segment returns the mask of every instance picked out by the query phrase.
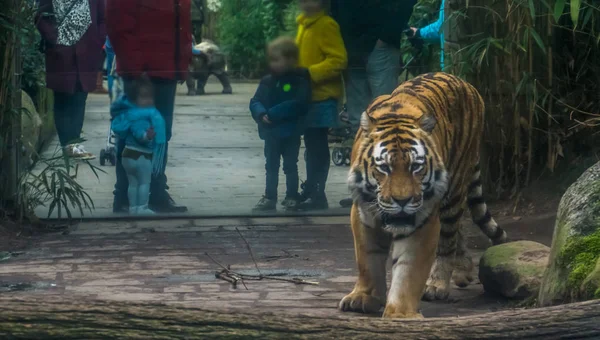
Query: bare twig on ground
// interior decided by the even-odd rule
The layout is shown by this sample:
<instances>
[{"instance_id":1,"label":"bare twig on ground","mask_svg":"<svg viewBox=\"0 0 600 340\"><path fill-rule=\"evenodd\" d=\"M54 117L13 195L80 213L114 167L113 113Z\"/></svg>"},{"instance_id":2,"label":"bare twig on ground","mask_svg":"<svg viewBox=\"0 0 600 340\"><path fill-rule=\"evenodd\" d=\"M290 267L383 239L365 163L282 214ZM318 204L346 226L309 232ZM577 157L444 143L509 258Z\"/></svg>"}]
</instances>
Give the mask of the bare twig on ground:
<instances>
[{"instance_id":1,"label":"bare twig on ground","mask_svg":"<svg viewBox=\"0 0 600 340\"><path fill-rule=\"evenodd\" d=\"M281 249L281 251L285 254L283 255L274 255L264 256L263 259L268 262L270 262L275 261L281 259L296 258L300 257L296 254L293 254L288 251L284 249Z\"/></svg>"},{"instance_id":2,"label":"bare twig on ground","mask_svg":"<svg viewBox=\"0 0 600 340\"><path fill-rule=\"evenodd\" d=\"M313 285L317 285L320 283L313 281L308 281L297 277L287 278L262 274L259 268L250 245L237 228L235 229L244 241L257 271L259 275L242 274L238 272L231 270L230 266L226 266L219 262L206 252L204 254L213 262L222 269L219 271L215 272L215 278L231 283L233 289L237 288L237 283L240 282L248 291L248 289L244 281L258 281L267 280L285 282L296 284ZM292 257L290 253L285 251L289 257Z\"/></svg>"},{"instance_id":3,"label":"bare twig on ground","mask_svg":"<svg viewBox=\"0 0 600 340\"><path fill-rule=\"evenodd\" d=\"M254 255L249 243L247 241L237 227L235 229L242 239L246 245L246 247L251 257L257 271L259 275L262 275L259 268L254 256Z\"/></svg>"}]
</instances>

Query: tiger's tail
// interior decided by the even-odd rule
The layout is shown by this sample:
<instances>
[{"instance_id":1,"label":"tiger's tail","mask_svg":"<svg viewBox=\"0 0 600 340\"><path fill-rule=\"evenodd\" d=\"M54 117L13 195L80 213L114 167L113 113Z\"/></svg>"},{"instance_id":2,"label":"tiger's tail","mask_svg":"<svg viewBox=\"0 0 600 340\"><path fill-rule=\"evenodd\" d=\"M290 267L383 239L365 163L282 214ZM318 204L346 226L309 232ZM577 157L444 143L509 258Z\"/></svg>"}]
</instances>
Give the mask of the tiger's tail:
<instances>
[{"instance_id":1,"label":"tiger's tail","mask_svg":"<svg viewBox=\"0 0 600 340\"><path fill-rule=\"evenodd\" d=\"M474 168L472 180L468 187L467 203L474 223L477 224L484 234L489 237L494 245L506 242L507 238L507 234L496 222L489 211L485 201L483 197L480 166L478 165Z\"/></svg>"}]
</instances>

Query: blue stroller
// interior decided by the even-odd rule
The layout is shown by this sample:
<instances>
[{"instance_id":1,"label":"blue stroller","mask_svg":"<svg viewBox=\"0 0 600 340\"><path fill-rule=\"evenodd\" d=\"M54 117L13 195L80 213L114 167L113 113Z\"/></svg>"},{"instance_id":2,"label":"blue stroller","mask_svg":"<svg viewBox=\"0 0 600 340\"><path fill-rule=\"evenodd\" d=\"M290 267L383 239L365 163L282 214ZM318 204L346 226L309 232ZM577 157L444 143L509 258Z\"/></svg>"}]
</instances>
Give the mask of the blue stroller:
<instances>
[{"instance_id":1,"label":"blue stroller","mask_svg":"<svg viewBox=\"0 0 600 340\"><path fill-rule=\"evenodd\" d=\"M107 160L112 166L116 166L116 137L112 131L109 124L105 148L101 149L99 157L100 165L103 166L105 165ZM112 89L111 93L109 94L111 102L116 98L122 95L123 91L123 85L122 80L116 73L116 60L115 60L110 71L111 74L114 78Z\"/></svg>"}]
</instances>

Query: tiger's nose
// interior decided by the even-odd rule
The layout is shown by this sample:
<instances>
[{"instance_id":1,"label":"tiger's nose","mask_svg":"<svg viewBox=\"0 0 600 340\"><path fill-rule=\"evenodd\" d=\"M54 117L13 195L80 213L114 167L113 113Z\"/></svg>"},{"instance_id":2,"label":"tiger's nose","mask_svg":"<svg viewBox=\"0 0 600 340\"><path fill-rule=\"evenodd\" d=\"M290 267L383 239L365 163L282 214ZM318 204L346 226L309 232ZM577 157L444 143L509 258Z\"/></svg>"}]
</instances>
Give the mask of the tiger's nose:
<instances>
[{"instance_id":1,"label":"tiger's nose","mask_svg":"<svg viewBox=\"0 0 600 340\"><path fill-rule=\"evenodd\" d=\"M393 198L394 202L398 204L399 206L403 207L407 205L412 199L412 197L408 197L410 198L402 199L397 199Z\"/></svg>"}]
</instances>

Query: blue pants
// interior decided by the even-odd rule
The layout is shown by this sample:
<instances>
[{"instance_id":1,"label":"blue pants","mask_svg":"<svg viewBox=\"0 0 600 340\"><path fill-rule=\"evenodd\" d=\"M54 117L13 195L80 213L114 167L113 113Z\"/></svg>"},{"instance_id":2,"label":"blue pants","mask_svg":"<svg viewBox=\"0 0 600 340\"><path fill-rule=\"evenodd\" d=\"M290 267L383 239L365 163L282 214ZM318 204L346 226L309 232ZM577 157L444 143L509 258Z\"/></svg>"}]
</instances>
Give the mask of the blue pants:
<instances>
[{"instance_id":1,"label":"blue pants","mask_svg":"<svg viewBox=\"0 0 600 340\"><path fill-rule=\"evenodd\" d=\"M167 197L167 178L164 170L166 166L168 155L168 142L171 138L172 134L173 116L177 84L177 80L168 80L153 78L152 81L154 88L154 99L156 108L160 112L166 123L166 134L167 142L165 148L165 152L163 172L159 175L152 177L150 189L150 203L157 202L163 202ZM116 181L114 195L115 193L115 205L123 205L127 202L128 182L127 175L123 167L121 155L125 145L125 140L118 140L117 145ZM128 83L127 78L123 82Z\"/></svg>"},{"instance_id":2,"label":"blue pants","mask_svg":"<svg viewBox=\"0 0 600 340\"><path fill-rule=\"evenodd\" d=\"M307 115L306 122L307 127L304 132L304 141L307 153L306 168L307 178L305 184L305 194L323 196L325 192L325 188L330 166L330 154L328 140L328 134L329 128L335 127L337 123L337 100L330 99L318 102L313 102Z\"/></svg>"},{"instance_id":3,"label":"blue pants","mask_svg":"<svg viewBox=\"0 0 600 340\"><path fill-rule=\"evenodd\" d=\"M358 131L361 115L367 108L371 101L375 98L382 95L391 94L398 85L398 81L400 70L400 53L399 49L389 46L375 47L369 56L367 63L364 67L354 67L347 70L345 78L346 96L346 102L349 121L354 133Z\"/></svg>"},{"instance_id":4,"label":"blue pants","mask_svg":"<svg viewBox=\"0 0 600 340\"><path fill-rule=\"evenodd\" d=\"M127 175L128 183L128 199L130 204L130 208L147 208L148 204L151 182L152 164L152 160L143 156L140 156L136 159L123 157L121 162Z\"/></svg>"},{"instance_id":5,"label":"blue pants","mask_svg":"<svg viewBox=\"0 0 600 340\"><path fill-rule=\"evenodd\" d=\"M72 94L58 92L54 91L54 116L55 124L60 143L63 147L74 142L80 138L83 125L87 98L88 93L82 91L81 87L78 85L76 92Z\"/></svg>"},{"instance_id":6,"label":"blue pants","mask_svg":"<svg viewBox=\"0 0 600 340\"><path fill-rule=\"evenodd\" d=\"M306 168L307 177L305 185L306 192L310 195L324 195L326 183L328 176L330 165L330 154L328 140L328 128L306 128L304 135L305 146L307 151Z\"/></svg>"},{"instance_id":7,"label":"blue pants","mask_svg":"<svg viewBox=\"0 0 600 340\"><path fill-rule=\"evenodd\" d=\"M299 179L297 162L301 143L300 136L296 136L285 138L269 138L265 140L264 153L266 161L266 184L265 197L276 201L279 176L279 170L282 157L283 159L283 169L286 176L286 197L293 198L298 196Z\"/></svg>"}]
</instances>

